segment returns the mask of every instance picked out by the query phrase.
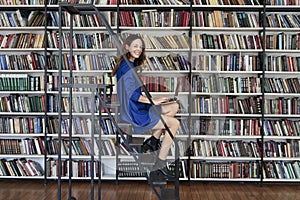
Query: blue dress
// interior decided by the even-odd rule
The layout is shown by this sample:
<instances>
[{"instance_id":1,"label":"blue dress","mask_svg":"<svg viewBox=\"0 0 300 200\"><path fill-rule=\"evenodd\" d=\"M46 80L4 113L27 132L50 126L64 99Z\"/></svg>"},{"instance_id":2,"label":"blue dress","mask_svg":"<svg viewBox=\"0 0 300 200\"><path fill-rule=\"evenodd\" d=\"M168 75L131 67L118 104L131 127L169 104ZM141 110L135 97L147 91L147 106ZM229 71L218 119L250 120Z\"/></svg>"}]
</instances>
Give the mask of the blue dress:
<instances>
[{"instance_id":1,"label":"blue dress","mask_svg":"<svg viewBox=\"0 0 300 200\"><path fill-rule=\"evenodd\" d=\"M132 66L132 69L128 65L124 59L120 64L116 74L117 78L117 91L118 97L120 104L120 117L122 121L132 124L134 129L134 133L141 134L148 131L154 127L158 123L160 119L161 110L161 106L154 106L150 104L138 102L138 100L142 94L141 90L141 86L133 74L136 69L133 62L129 61ZM156 107L156 109L153 108Z\"/></svg>"}]
</instances>

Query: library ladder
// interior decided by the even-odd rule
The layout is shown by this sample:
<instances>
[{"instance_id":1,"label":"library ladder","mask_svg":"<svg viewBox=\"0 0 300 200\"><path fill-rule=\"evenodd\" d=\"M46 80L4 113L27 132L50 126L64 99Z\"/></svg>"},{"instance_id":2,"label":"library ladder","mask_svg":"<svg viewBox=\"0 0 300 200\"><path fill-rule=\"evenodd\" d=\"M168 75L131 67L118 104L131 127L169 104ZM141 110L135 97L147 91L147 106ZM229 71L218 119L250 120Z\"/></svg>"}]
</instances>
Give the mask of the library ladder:
<instances>
[{"instance_id":1,"label":"library ladder","mask_svg":"<svg viewBox=\"0 0 300 200\"><path fill-rule=\"evenodd\" d=\"M100 18L103 24L113 39L116 44L118 51L122 52L121 44L119 39L110 26L101 12L92 4L72 4L60 3L59 6L59 71L59 85L61 85L62 70L62 28L61 23L62 25L62 9L70 14L70 35L73 35L73 15L82 15L97 14ZM175 179L173 182L175 187L171 189L166 189L165 187L167 183L165 180L159 180L155 177L150 176L151 173L145 173L148 182L155 193L160 200L174 199L179 200L179 153L177 141L171 133L165 122L161 116L161 119L167 132L173 140L175 144ZM101 97L102 94L97 93L101 105L106 111L115 128L117 133L125 142L126 148L128 148L135 161L137 162L140 169L145 167L142 163L140 159L141 155L137 154L134 150L125 136L123 131L119 127L115 119L111 114L105 101ZM152 104L153 104L150 94L145 86L140 82L147 97ZM58 199L60 200L61 188L61 179L59 176L58 181ZM94 198L93 175L91 181L91 200L95 199ZM102 199L101 198L100 176L99 178L98 191L98 199ZM73 52L72 45L70 45L70 57L73 57ZM129 61L124 54L124 59L130 67ZM71 192L69 192L69 200L76 199L71 196ZM71 182L69 179L69 185L68 190L71 191ZM136 73L135 73L137 81L141 81ZM70 73L72 76L72 66L70 69ZM61 87L60 89L60 99L61 97ZM157 188L160 188L160 193L159 191ZM107 91L105 90L99 90L102 91ZM99 116L101 117L101 113Z\"/></svg>"}]
</instances>

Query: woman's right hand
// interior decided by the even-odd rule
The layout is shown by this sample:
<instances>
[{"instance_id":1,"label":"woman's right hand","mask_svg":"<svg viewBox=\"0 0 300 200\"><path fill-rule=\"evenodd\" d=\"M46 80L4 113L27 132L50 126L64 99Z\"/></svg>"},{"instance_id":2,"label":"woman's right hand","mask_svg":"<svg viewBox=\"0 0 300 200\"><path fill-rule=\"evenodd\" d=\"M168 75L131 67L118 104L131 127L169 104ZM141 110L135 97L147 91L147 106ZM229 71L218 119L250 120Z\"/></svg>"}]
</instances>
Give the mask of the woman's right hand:
<instances>
[{"instance_id":1,"label":"woman's right hand","mask_svg":"<svg viewBox=\"0 0 300 200\"><path fill-rule=\"evenodd\" d=\"M158 96L160 97L156 97L152 98L153 103L156 105L160 105L162 103L168 102L169 100L169 98L168 97Z\"/></svg>"}]
</instances>

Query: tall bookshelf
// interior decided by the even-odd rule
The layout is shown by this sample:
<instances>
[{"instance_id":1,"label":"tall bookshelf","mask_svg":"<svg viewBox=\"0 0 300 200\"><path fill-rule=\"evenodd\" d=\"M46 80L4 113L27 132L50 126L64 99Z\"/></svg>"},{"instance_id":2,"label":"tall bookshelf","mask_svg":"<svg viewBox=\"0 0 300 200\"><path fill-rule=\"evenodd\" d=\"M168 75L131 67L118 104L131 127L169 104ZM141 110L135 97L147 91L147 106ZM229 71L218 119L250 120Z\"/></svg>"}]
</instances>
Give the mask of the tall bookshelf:
<instances>
[{"instance_id":1,"label":"tall bookshelf","mask_svg":"<svg viewBox=\"0 0 300 200\"><path fill-rule=\"evenodd\" d=\"M298 60L299 46L298 36L299 32L299 20L295 17L297 12L299 12L299 6L297 2L280 2L274 3L270 1L266 6L266 37L265 60L265 83L264 87L265 93L264 114L264 130L263 134L265 154L263 160L264 160L263 179L267 182L299 182L299 107L299 64Z\"/></svg>"},{"instance_id":2,"label":"tall bookshelf","mask_svg":"<svg viewBox=\"0 0 300 200\"><path fill-rule=\"evenodd\" d=\"M186 171L180 180L205 181L281 182L299 182L299 95L299 63L298 50L299 24L293 16L299 11L299 5L277 5L272 1L259 2L255 0L247 1L202 1L188 2L183 1L161 2L130 2L124 1L94 2L98 9L104 12L114 31L122 38L131 33L138 33L143 37L146 43L147 62L142 79L153 96L160 95L174 97L177 83L180 87L178 97L182 104L181 111L176 115L182 124L182 128L177 136L180 142L180 159ZM44 41L33 48L4 47L0 48L2 68L4 59L12 59L11 63L33 61L35 69L7 69L1 68L1 122L7 128L0 131L0 142L19 143L23 141L43 144L36 155L2 153L0 158L10 161L20 157L38 162L44 171L38 176L29 176L34 178L57 179L57 170L58 106L58 57L59 53L58 38L58 2L52 1L43 5L6 5L0 9L2 19L10 19L4 14L21 12L25 18L34 9L36 16L47 14L46 23L33 26L15 26L1 24L0 31L1 35L23 33L40 34ZM78 83L106 83L114 63L117 51L110 37L96 16L75 16L73 38L74 42L73 65L70 65L68 38L69 17L65 14L62 31L64 44L62 51L64 63L62 72L65 81L69 80L70 67L73 67L72 80ZM74 91L74 106L83 103L83 107L76 107L72 129L74 140L87 144L90 138L88 117L92 112L85 103L90 91ZM106 163L103 167L101 179L116 179L116 159L115 152L107 151L103 152L102 160ZM17 111L6 108L8 101L19 102L22 97L36 99L45 109ZM69 91L62 91L63 112L62 135L64 139L68 136L68 119ZM82 145L83 155L78 150L75 160L74 166L88 166L89 153L86 145ZM5 87L6 82L12 84L23 82L24 76L31 84L40 83L35 89L31 86L26 89ZM103 142L114 149L115 135L110 131L102 135ZM28 131L16 124L25 123L40 124L39 128ZM89 179L88 174L82 174L77 170L72 173L78 179ZM67 169L67 155L63 155L64 165L63 170ZM30 178L27 176L13 175L14 178ZM273 25L279 20L286 17L279 25ZM140 179L127 176L120 179ZM133 137L147 138L148 134ZM129 160L126 156L120 155L123 160ZM64 170L63 178L67 178L67 174ZM13 176L1 176L1 178L10 178ZM292 18L295 22L286 22Z\"/></svg>"},{"instance_id":3,"label":"tall bookshelf","mask_svg":"<svg viewBox=\"0 0 300 200\"><path fill-rule=\"evenodd\" d=\"M261 140L260 127L262 117L260 106L262 98L261 88L262 63L260 62L262 50L260 34L263 30L259 22L262 11L262 5L244 6L240 5L232 6L231 5L207 7L196 5L192 8L195 13L195 22L193 30L192 83L193 114L192 121L194 133L192 134L191 180L227 181L259 181L260 177L261 151L260 144Z\"/></svg>"},{"instance_id":4,"label":"tall bookshelf","mask_svg":"<svg viewBox=\"0 0 300 200\"><path fill-rule=\"evenodd\" d=\"M0 7L1 17L1 24L0 28L1 40L1 84L1 89L0 93L1 99L1 128L0 132L1 138L1 178L26 178L42 179L46 178L44 170L45 166L46 154L44 147L45 136L46 132L46 97L47 91L45 83L46 75L44 70L45 64L44 60L46 54L44 40L45 23L37 20L43 18L44 5L33 5L19 6L8 4ZM30 11L35 10L35 12Z\"/></svg>"}]
</instances>

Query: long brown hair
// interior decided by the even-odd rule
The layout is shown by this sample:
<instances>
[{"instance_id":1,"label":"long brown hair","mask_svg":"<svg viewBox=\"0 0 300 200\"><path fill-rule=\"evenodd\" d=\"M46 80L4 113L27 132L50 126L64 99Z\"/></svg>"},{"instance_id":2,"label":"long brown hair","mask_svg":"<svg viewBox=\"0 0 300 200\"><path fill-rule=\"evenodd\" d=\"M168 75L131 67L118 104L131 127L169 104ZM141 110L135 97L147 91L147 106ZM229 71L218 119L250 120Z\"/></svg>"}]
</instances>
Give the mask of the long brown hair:
<instances>
[{"instance_id":1,"label":"long brown hair","mask_svg":"<svg viewBox=\"0 0 300 200\"><path fill-rule=\"evenodd\" d=\"M130 34L124 41L122 45L122 50L121 55L117 58L116 63L116 65L112 71L112 75L115 75L119 67L121 62L124 60L123 55L125 55L129 60L130 56L130 52L127 50L126 49L126 45L130 46L133 41L137 39L139 39L142 41L142 45L143 47L142 52L140 56L134 60L134 66L138 66L142 65L145 61L146 60L145 49L145 45L144 41L141 36L140 36L136 34Z\"/></svg>"}]
</instances>

